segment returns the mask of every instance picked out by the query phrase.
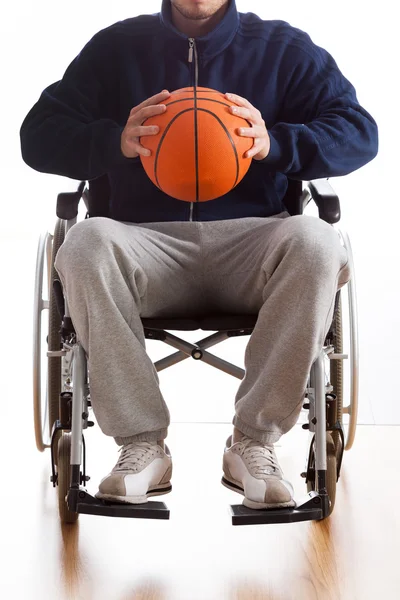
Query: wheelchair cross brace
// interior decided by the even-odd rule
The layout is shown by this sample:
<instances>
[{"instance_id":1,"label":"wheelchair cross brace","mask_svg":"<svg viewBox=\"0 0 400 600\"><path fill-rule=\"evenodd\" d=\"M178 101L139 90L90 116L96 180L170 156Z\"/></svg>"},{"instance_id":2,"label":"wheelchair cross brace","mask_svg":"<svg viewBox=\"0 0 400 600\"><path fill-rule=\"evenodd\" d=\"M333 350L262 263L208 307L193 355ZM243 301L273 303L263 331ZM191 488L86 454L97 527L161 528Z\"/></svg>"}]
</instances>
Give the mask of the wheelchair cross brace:
<instances>
[{"instance_id":1,"label":"wheelchair cross brace","mask_svg":"<svg viewBox=\"0 0 400 600\"><path fill-rule=\"evenodd\" d=\"M155 362L155 367L158 372L191 357L195 360L200 360L218 369L239 379L243 379L245 371L237 366L214 355L206 351L206 349L227 339L234 336L249 335L252 330L243 329L232 331L221 331L200 340L194 344L188 342L164 330L152 330L144 327L145 337L148 339L153 339L161 341L179 350L179 351Z\"/></svg>"}]
</instances>

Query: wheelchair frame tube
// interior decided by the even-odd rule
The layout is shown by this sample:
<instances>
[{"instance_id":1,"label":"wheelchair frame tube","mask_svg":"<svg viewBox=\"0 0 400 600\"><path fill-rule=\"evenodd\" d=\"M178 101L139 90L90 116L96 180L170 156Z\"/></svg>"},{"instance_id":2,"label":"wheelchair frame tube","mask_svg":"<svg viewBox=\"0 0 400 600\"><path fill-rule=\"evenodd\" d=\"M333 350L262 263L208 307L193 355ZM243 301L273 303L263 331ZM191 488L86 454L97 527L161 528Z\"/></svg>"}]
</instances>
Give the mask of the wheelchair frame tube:
<instances>
[{"instance_id":1,"label":"wheelchair frame tube","mask_svg":"<svg viewBox=\"0 0 400 600\"><path fill-rule=\"evenodd\" d=\"M327 467L326 444L326 409L325 386L324 378L325 374L324 367L325 352L323 349L312 366L314 383L315 405L315 417L316 421L315 426L315 467L316 471L322 470L326 471Z\"/></svg>"},{"instance_id":2,"label":"wheelchair frame tube","mask_svg":"<svg viewBox=\"0 0 400 600\"><path fill-rule=\"evenodd\" d=\"M201 360L206 363L218 369L239 379L243 379L246 372L242 369L204 350L205 347L209 347L228 337L225 333L219 332L214 336L210 336L203 341L209 343L202 345L202 341L198 342L199 345L192 344L182 339L167 332L164 332L163 342L181 351L163 359L155 364L157 371L177 363L187 357L191 356L197 360ZM182 357L181 353L183 353L187 356ZM198 352L198 359L196 355Z\"/></svg>"},{"instance_id":3,"label":"wheelchair frame tube","mask_svg":"<svg viewBox=\"0 0 400 600\"><path fill-rule=\"evenodd\" d=\"M84 411L84 396L86 372L86 359L84 350L80 343L76 343L73 347L73 396L72 411L71 434L71 465L80 465L82 457L82 438L83 420L82 415Z\"/></svg>"}]
</instances>

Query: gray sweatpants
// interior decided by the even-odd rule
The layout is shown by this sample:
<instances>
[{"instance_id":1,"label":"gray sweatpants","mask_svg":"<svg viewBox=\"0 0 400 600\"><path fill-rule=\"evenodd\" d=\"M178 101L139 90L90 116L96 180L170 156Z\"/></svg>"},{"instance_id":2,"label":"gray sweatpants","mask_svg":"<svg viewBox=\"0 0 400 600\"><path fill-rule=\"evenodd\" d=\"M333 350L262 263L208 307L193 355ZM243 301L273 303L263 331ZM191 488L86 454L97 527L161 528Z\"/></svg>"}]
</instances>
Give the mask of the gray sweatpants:
<instances>
[{"instance_id":1,"label":"gray sweatpants","mask_svg":"<svg viewBox=\"0 0 400 600\"><path fill-rule=\"evenodd\" d=\"M245 375L236 394L234 425L245 434L263 443L274 443L297 422L301 408L310 368L322 347L333 316L335 292L350 279L346 253L335 230L317 217L282 215L269 218L250 218L205 222L123 223L104 218L93 218L80 222L69 231L56 259L56 267L62 281L77 334L88 356L92 405L100 428L120 445L134 441L157 441L165 438L170 420L169 412L160 390L157 372L145 349L145 339L140 317L187 317L216 312L259 315L245 352Z\"/></svg>"}]
</instances>

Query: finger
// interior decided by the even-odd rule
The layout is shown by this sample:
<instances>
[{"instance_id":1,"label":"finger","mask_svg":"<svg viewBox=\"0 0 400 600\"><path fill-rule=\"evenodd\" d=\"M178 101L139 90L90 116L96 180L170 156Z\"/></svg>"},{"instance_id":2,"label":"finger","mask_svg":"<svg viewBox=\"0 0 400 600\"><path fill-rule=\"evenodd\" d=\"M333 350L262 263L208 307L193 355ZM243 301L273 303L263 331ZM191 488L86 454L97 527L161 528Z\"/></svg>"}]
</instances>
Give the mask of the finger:
<instances>
[{"instance_id":1,"label":"finger","mask_svg":"<svg viewBox=\"0 0 400 600\"><path fill-rule=\"evenodd\" d=\"M256 141L252 148L248 151L246 152L245 157L248 158L252 158L252 157L257 155L258 154L263 150L264 146L264 144L263 143L259 143Z\"/></svg>"},{"instance_id":2,"label":"finger","mask_svg":"<svg viewBox=\"0 0 400 600\"><path fill-rule=\"evenodd\" d=\"M243 107L233 106L234 107L230 107L230 112L235 115L239 116L253 123L259 123L259 120L256 113L255 113L254 109L252 110Z\"/></svg>"},{"instance_id":3,"label":"finger","mask_svg":"<svg viewBox=\"0 0 400 600\"><path fill-rule=\"evenodd\" d=\"M132 108L130 112L130 115L136 114L138 112L143 108L148 106L155 105L162 101L166 99L171 95L169 91L165 90L147 99L137 106Z\"/></svg>"},{"instance_id":4,"label":"finger","mask_svg":"<svg viewBox=\"0 0 400 600\"><path fill-rule=\"evenodd\" d=\"M140 155L147 157L151 156L151 151L140 145L137 145L136 152Z\"/></svg>"},{"instance_id":5,"label":"finger","mask_svg":"<svg viewBox=\"0 0 400 600\"><path fill-rule=\"evenodd\" d=\"M128 120L128 126L135 126L142 125L148 118L159 115L165 112L167 106L163 104L158 105L154 106L143 107L140 111L130 116Z\"/></svg>"},{"instance_id":6,"label":"finger","mask_svg":"<svg viewBox=\"0 0 400 600\"><path fill-rule=\"evenodd\" d=\"M128 135L131 137L140 137L156 135L159 131L159 127L157 126L137 126L132 128L132 130L130 130Z\"/></svg>"},{"instance_id":7,"label":"finger","mask_svg":"<svg viewBox=\"0 0 400 600\"><path fill-rule=\"evenodd\" d=\"M238 135L239 135L243 137L256 138L260 138L265 137L265 130L262 126L256 125L251 128L239 128L237 131Z\"/></svg>"},{"instance_id":8,"label":"finger","mask_svg":"<svg viewBox=\"0 0 400 600\"><path fill-rule=\"evenodd\" d=\"M140 144L137 138L133 139L127 138L124 143L124 152L125 156L130 157L134 157L138 155L149 156L151 155L151 152Z\"/></svg>"},{"instance_id":9,"label":"finger","mask_svg":"<svg viewBox=\"0 0 400 600\"><path fill-rule=\"evenodd\" d=\"M137 114L138 120L140 117L141 123L148 118L164 113L166 109L166 105L164 104L160 104L156 105L152 105L141 109L140 113Z\"/></svg>"},{"instance_id":10,"label":"finger","mask_svg":"<svg viewBox=\"0 0 400 600\"><path fill-rule=\"evenodd\" d=\"M132 109L131 113L135 113L146 107L159 104L161 102L167 98L171 95L169 91L165 90L147 99L137 106Z\"/></svg>"},{"instance_id":11,"label":"finger","mask_svg":"<svg viewBox=\"0 0 400 600\"><path fill-rule=\"evenodd\" d=\"M151 155L151 151L143 146L137 141L133 143L132 146L136 153L143 156L148 157Z\"/></svg>"},{"instance_id":12,"label":"finger","mask_svg":"<svg viewBox=\"0 0 400 600\"><path fill-rule=\"evenodd\" d=\"M242 97L235 94L227 93L224 95L230 100L234 102L240 106L246 107L250 109L254 109L255 107L246 99Z\"/></svg>"}]
</instances>

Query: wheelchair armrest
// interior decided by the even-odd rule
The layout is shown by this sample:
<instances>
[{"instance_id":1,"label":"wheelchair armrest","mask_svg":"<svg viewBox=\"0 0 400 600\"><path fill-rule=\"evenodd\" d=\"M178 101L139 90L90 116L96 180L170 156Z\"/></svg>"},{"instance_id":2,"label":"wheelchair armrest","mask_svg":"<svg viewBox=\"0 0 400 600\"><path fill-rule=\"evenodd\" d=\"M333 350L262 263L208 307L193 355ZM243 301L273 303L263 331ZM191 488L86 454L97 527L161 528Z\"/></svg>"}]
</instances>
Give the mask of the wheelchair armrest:
<instances>
[{"instance_id":1,"label":"wheelchair armrest","mask_svg":"<svg viewBox=\"0 0 400 600\"><path fill-rule=\"evenodd\" d=\"M329 182L325 179L309 181L307 185L312 198L316 204L318 208L320 218L330 224L333 224L339 222L341 215L340 204L339 199Z\"/></svg>"},{"instance_id":2,"label":"wheelchair armrest","mask_svg":"<svg viewBox=\"0 0 400 600\"><path fill-rule=\"evenodd\" d=\"M57 199L56 213L58 218L66 220L70 220L75 218L78 213L78 208L79 202L82 197L85 188L86 182L82 181L79 185L78 190L75 192L62 193L58 194Z\"/></svg>"}]
</instances>

